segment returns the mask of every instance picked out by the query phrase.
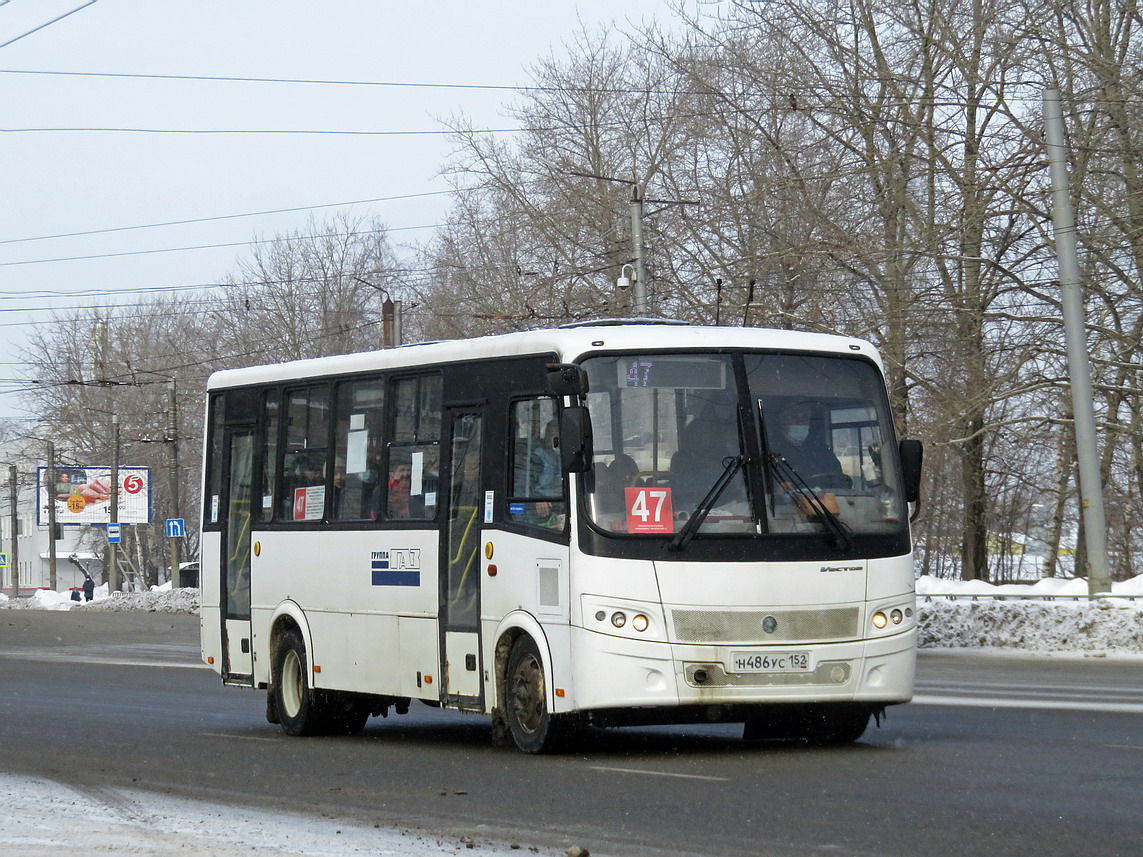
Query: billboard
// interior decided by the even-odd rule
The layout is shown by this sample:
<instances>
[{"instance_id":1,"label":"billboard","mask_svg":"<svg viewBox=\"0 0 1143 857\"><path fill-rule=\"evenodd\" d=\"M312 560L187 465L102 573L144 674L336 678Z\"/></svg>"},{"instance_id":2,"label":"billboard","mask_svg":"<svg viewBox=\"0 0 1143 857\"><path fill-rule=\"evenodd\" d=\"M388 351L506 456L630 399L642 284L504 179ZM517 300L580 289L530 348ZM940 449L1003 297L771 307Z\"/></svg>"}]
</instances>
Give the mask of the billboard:
<instances>
[{"instance_id":1,"label":"billboard","mask_svg":"<svg viewBox=\"0 0 1143 857\"><path fill-rule=\"evenodd\" d=\"M62 466L55 468L55 483L50 486L45 484L48 467L37 467L37 524L44 527L48 522L48 502L54 502L56 522L65 525L105 525L110 522L111 490L111 469L107 467L74 467ZM124 524L145 524L150 522L152 509L151 484L151 472L149 467L120 467L118 471L119 485L118 508L118 522Z\"/></svg>"}]
</instances>

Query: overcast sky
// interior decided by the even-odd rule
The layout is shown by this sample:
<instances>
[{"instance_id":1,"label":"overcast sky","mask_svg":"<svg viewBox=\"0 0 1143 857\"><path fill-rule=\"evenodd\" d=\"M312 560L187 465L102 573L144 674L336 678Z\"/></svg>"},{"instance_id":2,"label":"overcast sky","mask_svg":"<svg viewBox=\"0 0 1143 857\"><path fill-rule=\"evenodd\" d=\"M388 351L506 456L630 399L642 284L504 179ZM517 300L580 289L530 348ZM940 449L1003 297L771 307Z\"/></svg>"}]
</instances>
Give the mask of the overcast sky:
<instances>
[{"instance_id":1,"label":"overcast sky","mask_svg":"<svg viewBox=\"0 0 1143 857\"><path fill-rule=\"evenodd\" d=\"M673 21L669 0L422 0L403 4L378 0L96 0L0 0L0 376L0 419L21 417L14 379L20 375L19 351L30 325L50 319L45 309L106 304L108 292L213 283L228 274L253 238L285 233L348 209L343 206L66 237L71 233L432 193L448 187L436 174L450 150L439 120L462 113L478 128L511 128L501 109L514 92L462 87L527 85L529 65L561 47L581 24ZM355 204L351 213L384 219L398 243L426 240L448 204L442 195ZM110 128L197 131L305 130L433 133L363 135L234 133L184 134L89 130ZM163 79L162 75L393 83L397 86ZM212 244L231 246L178 250Z\"/></svg>"}]
</instances>

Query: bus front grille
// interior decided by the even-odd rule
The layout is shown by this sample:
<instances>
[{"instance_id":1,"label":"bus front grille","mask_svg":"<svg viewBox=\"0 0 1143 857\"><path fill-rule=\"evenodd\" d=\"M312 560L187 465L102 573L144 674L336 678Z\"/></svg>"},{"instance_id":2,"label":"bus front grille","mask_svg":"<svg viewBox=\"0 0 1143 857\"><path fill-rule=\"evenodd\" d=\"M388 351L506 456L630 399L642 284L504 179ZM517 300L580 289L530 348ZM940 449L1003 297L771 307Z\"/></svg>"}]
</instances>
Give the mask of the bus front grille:
<instances>
[{"instance_id":1,"label":"bus front grille","mask_svg":"<svg viewBox=\"0 0 1143 857\"><path fill-rule=\"evenodd\" d=\"M859 635L860 609L855 607L821 609L732 611L728 610L673 610L672 617L676 642L707 643L772 644L796 642L820 642L856 639Z\"/></svg>"}]
</instances>

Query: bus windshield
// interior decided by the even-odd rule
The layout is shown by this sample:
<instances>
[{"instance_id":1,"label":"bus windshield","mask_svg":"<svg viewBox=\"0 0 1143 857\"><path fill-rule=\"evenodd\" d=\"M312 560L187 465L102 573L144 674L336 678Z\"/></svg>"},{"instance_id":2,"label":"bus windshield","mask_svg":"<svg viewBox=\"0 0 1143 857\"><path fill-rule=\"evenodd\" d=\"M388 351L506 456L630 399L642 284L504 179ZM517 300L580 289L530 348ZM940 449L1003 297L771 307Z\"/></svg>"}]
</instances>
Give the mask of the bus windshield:
<instances>
[{"instance_id":1,"label":"bus windshield","mask_svg":"<svg viewBox=\"0 0 1143 857\"><path fill-rule=\"evenodd\" d=\"M582 362L589 376L588 406L594 431L594 490L588 496L588 515L599 531L619 537L679 534L823 534L845 544L852 535L897 533L904 524L907 512L898 483L888 405L881 374L865 359L817 355L748 353L655 353L592 357Z\"/></svg>"}]
</instances>

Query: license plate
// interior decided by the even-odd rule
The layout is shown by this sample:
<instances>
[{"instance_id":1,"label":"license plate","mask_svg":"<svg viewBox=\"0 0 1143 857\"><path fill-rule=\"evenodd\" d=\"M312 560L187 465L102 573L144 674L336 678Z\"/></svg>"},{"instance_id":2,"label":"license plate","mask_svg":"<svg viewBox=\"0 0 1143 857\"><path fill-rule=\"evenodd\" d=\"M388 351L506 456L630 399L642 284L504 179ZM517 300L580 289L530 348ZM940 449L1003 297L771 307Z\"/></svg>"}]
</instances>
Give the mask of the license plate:
<instances>
[{"instance_id":1,"label":"license plate","mask_svg":"<svg viewBox=\"0 0 1143 857\"><path fill-rule=\"evenodd\" d=\"M733 652L730 659L730 673L773 673L808 672L810 667L810 656L808 652Z\"/></svg>"}]
</instances>

